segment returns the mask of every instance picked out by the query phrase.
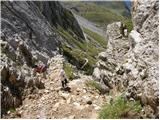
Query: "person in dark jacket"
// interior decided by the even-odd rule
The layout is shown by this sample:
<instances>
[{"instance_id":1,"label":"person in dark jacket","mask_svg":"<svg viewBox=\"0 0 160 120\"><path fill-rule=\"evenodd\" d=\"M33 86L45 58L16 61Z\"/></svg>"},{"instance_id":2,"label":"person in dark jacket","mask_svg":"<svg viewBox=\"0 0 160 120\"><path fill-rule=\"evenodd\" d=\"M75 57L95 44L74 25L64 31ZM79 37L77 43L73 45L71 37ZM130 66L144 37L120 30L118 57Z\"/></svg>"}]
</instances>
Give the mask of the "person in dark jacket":
<instances>
[{"instance_id":1,"label":"person in dark jacket","mask_svg":"<svg viewBox=\"0 0 160 120\"><path fill-rule=\"evenodd\" d=\"M67 77L64 70L62 69L61 69L58 76L58 77L61 82L63 90L64 89L68 87L67 85L68 81L67 82Z\"/></svg>"}]
</instances>

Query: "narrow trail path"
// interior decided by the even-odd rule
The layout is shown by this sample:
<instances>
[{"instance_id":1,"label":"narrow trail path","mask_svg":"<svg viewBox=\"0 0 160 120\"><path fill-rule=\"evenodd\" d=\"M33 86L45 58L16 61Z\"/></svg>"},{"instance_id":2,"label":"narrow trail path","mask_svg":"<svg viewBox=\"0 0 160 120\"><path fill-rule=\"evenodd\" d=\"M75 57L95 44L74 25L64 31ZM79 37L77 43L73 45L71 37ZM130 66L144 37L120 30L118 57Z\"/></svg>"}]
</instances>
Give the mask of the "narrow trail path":
<instances>
[{"instance_id":1,"label":"narrow trail path","mask_svg":"<svg viewBox=\"0 0 160 120\"><path fill-rule=\"evenodd\" d=\"M43 81L45 85L45 89L38 90L38 94L32 94L25 98L24 102L23 100L23 105L19 108L16 110L21 114L21 118L33 118L31 119L38 118L50 118L54 119L59 118L59 119L70 118L70 119L77 118L98 118L97 114L100 109L100 107L104 102L108 102L108 100L107 96L103 95L99 95L98 91L94 90L90 88L86 87L85 82L92 79L91 76L87 76L83 75L78 79L75 79L69 82L68 86L71 88L70 92L64 91L61 90L61 85L60 81L57 80L58 73L62 65L63 58L60 56L55 56L52 60L50 65L49 68L49 74L47 75L47 79L41 78L41 74L39 77Z\"/></svg>"}]
</instances>

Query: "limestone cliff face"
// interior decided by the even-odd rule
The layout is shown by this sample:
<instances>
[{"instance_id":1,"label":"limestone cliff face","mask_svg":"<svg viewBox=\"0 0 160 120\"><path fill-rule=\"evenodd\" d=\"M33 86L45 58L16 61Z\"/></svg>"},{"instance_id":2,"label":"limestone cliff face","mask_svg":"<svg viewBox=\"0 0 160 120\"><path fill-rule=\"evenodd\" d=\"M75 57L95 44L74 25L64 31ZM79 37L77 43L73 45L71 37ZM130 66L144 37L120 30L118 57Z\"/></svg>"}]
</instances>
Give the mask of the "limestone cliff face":
<instances>
[{"instance_id":1,"label":"limestone cliff face","mask_svg":"<svg viewBox=\"0 0 160 120\"><path fill-rule=\"evenodd\" d=\"M8 109L12 107L16 107L21 104L22 100L22 95L25 94L25 88L30 89L38 88L42 88L43 84L33 76L32 70L32 66L37 62L42 62L46 64L49 58L55 56L53 55L58 54L58 46L60 42L64 42L61 36L56 33L56 28L58 25L66 29L70 29L75 32L76 35L81 38L85 38L84 37L83 33L77 21L71 12L65 8L58 2L53 1L51 2L47 1L43 2L23 1L11 1L13 2L6 1L2 1L1 4L1 42L0 40L2 50L1 61L1 65L0 70L1 68L2 96L2 115Z\"/></svg>"},{"instance_id":2,"label":"limestone cliff face","mask_svg":"<svg viewBox=\"0 0 160 120\"><path fill-rule=\"evenodd\" d=\"M128 88L132 88L133 90L133 87L138 88L132 93L136 93L136 97L140 99L143 105L150 105L152 108L154 112L153 114L158 114L159 93L158 83L159 79L159 68L158 70L159 62L159 45L158 47L159 41L159 35L158 31L159 25L159 19L158 21L159 15L159 1L157 0L151 0L153 1L148 0L142 1L144 0L140 0L133 3L133 5L132 16L134 25L134 29L130 34L129 39L131 44L131 48L128 54L128 60L127 64L132 66L135 70L134 75L135 81L130 82L130 84Z\"/></svg>"},{"instance_id":3,"label":"limestone cliff face","mask_svg":"<svg viewBox=\"0 0 160 120\"><path fill-rule=\"evenodd\" d=\"M159 4L158 0L138 0L132 3L132 19L134 24L134 28L129 35L128 40L124 40L124 39L120 34L119 27L120 29L119 23L115 23L108 25L107 29L108 43L108 49L103 53L99 53L99 60L93 74L97 80L106 85L109 89L116 88L121 91L125 93L125 97L129 100L131 98L136 100L140 100L143 107L144 112L140 117L147 118L158 118L159 100L159 90L158 86L159 74L159 68L158 70L159 62L158 64L159 59L158 50L159 37L158 29L159 25L158 14L159 10L158 5Z\"/></svg>"}]
</instances>

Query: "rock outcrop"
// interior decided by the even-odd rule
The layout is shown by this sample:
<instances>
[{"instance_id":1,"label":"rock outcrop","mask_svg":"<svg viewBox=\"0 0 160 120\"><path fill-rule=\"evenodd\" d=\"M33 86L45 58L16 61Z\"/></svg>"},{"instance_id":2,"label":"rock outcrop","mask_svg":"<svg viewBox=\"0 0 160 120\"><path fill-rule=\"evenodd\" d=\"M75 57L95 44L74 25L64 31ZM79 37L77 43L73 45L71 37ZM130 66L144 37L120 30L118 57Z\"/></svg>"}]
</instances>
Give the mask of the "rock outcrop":
<instances>
[{"instance_id":1,"label":"rock outcrop","mask_svg":"<svg viewBox=\"0 0 160 120\"><path fill-rule=\"evenodd\" d=\"M128 40L123 40L123 38L120 31L118 31L120 27L120 23L115 23L108 25L107 29L108 41L108 49L103 53L99 53L99 60L93 74L98 81L103 81L103 85L106 80L108 84L105 85L109 86L113 86L109 88L116 88L121 91L125 93L125 97L129 100L132 99L136 100L140 100L143 107L144 113L140 115L143 118L158 118L159 102L159 90L158 86L159 82L158 83L159 78L158 61L159 57L158 52L159 47L158 46L158 26L159 28L158 14L159 10L158 5L159 4L158 0L152 0L154 1L147 0L145 1L141 0L139 1L133 2L132 15L134 26L134 28L129 35Z\"/></svg>"},{"instance_id":2,"label":"rock outcrop","mask_svg":"<svg viewBox=\"0 0 160 120\"><path fill-rule=\"evenodd\" d=\"M159 36L158 30L159 26L159 19L158 21L159 15L159 6L158 8L159 2L160 1L156 0L151 1L147 0L145 1L141 0L136 2L138 3L134 7L133 5L133 9L132 18L133 16L134 30L130 33L130 37L131 36L129 40L133 43L134 41L134 45L133 45L128 53L128 59L127 66L131 66L132 67L131 71L133 79L135 80L131 81L128 87L128 93L133 94L135 94L134 98L140 99L143 105L145 106L149 105L153 110L154 117L158 117L159 101L159 90L158 86L159 74L159 57L158 53L159 49L158 45L159 41L158 35ZM132 36L134 32L136 35Z\"/></svg>"},{"instance_id":3,"label":"rock outcrop","mask_svg":"<svg viewBox=\"0 0 160 120\"><path fill-rule=\"evenodd\" d=\"M115 22L117 23L113 23L107 26L107 30L108 44L108 48L105 52L99 53L99 57L98 55L99 60L96 65L96 67L94 70L93 74L94 78L99 81L102 85L102 86L106 85L107 86L106 89L112 89L118 83L122 82L121 77L121 75L125 72L119 70L120 66L120 64L122 64L125 58L125 55L129 49L129 42L127 38L123 37L122 33L121 35L122 25L124 25L120 22ZM117 79L114 77L119 76Z\"/></svg>"},{"instance_id":4,"label":"rock outcrop","mask_svg":"<svg viewBox=\"0 0 160 120\"><path fill-rule=\"evenodd\" d=\"M44 87L43 83L35 77L34 78L32 67L35 63L37 64L40 62L47 64L48 59L49 59L58 53L58 49L60 42L63 42L63 38L57 33L57 26L61 26L65 29L69 29L73 31L75 35L76 35L84 40L84 36L82 31L79 25L72 12L62 6L59 2L53 1L38 2L28 1L2 1L1 4L1 40L0 42L2 50L1 59L1 76L2 80L1 81L2 87L1 92L2 90L2 114L4 114L8 109L13 108L19 106L22 102L23 96L38 88L40 89ZM28 92L27 89L31 89Z\"/></svg>"}]
</instances>

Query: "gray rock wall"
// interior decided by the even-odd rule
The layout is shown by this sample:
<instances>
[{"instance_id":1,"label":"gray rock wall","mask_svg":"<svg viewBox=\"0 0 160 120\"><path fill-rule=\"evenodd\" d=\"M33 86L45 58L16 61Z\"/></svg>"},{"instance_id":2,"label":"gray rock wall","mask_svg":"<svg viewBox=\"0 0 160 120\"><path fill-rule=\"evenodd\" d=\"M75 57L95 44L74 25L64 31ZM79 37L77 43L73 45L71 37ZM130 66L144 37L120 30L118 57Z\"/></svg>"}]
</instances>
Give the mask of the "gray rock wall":
<instances>
[{"instance_id":1,"label":"gray rock wall","mask_svg":"<svg viewBox=\"0 0 160 120\"><path fill-rule=\"evenodd\" d=\"M99 53L99 60L93 74L95 78L103 84L106 82L108 83L107 86L112 86L110 89L114 87L118 89L117 90L125 93L125 97L129 100L132 99L136 100L140 100L143 107L143 113L141 113L141 118L158 118L159 112L159 86L158 88L159 80L159 50L159 35L158 31L159 25L159 11L158 4L159 4L158 0L134 0L132 6L132 19L134 24L134 28L129 35L128 40L124 40L121 34L120 29L120 23L114 23L107 26L108 48L105 53Z\"/></svg>"},{"instance_id":2,"label":"gray rock wall","mask_svg":"<svg viewBox=\"0 0 160 120\"><path fill-rule=\"evenodd\" d=\"M133 75L135 79L136 80L129 83L131 83L128 88L133 90L135 93L136 93L136 97L140 99L143 105L150 105L154 112L152 113L158 115L159 103L159 86L158 88L159 80L159 45L158 47L159 41L159 35L158 31L159 25L159 19L158 21L159 15L159 9L158 4L159 6L159 1L157 0L140 0L136 2L138 3L133 2L133 11L132 15L134 26L134 32L138 34L133 35L133 40L134 38L135 43L134 47L131 48L128 54L128 61L130 61L126 64L131 65L134 67L135 74ZM132 89L136 86L137 90ZM140 38L136 36L139 34ZM133 34L133 30L132 33L130 34Z\"/></svg>"},{"instance_id":3,"label":"gray rock wall","mask_svg":"<svg viewBox=\"0 0 160 120\"><path fill-rule=\"evenodd\" d=\"M59 25L65 29L67 30L70 29L80 38L84 40L85 40L85 39L82 29L81 29L79 24L77 20L75 18L71 11L66 8L64 7L66 6L62 6L60 2L55 2L57 1L53 2L52 1L44 2L46 1L36 2L35 0L35 5L36 3L43 15L44 15L51 25L57 26Z\"/></svg>"}]
</instances>

